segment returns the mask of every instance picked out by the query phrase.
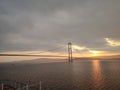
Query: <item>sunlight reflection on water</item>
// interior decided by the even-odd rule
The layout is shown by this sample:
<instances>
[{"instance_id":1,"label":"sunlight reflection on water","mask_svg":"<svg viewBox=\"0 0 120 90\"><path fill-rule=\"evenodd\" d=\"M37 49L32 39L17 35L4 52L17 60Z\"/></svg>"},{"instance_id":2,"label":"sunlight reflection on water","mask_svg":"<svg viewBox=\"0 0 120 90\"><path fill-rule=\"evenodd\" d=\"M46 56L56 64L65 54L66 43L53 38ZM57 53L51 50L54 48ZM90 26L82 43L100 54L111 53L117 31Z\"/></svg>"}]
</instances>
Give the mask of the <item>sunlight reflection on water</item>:
<instances>
[{"instance_id":1,"label":"sunlight reflection on water","mask_svg":"<svg viewBox=\"0 0 120 90\"><path fill-rule=\"evenodd\" d=\"M101 64L99 60L92 60L92 64L93 68L92 67L93 71L93 75L92 73L94 84L94 88L96 89L101 88L105 87L103 86L104 84L103 85L104 82L104 78L102 72ZM102 86L103 87L101 87L101 86Z\"/></svg>"}]
</instances>

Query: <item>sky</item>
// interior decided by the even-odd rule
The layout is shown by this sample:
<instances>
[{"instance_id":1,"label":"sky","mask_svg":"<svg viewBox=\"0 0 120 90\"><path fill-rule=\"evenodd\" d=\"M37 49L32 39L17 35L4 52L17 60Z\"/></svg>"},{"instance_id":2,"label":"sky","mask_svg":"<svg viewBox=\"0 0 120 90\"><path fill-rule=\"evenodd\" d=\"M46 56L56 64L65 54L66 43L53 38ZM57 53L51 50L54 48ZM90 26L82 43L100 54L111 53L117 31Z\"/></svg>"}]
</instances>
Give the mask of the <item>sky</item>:
<instances>
[{"instance_id":1,"label":"sky","mask_svg":"<svg viewBox=\"0 0 120 90\"><path fill-rule=\"evenodd\" d=\"M81 55L85 56L90 55L96 56L97 55L103 55L120 54L120 5L120 0L0 0L0 53L9 53L7 54L16 53L38 54L40 54L40 52L46 52L47 54L56 53L62 53L66 54L67 52L67 47L66 47L68 42L72 42L73 48L73 53L76 53L78 56ZM48 51L49 50L61 47L61 49L57 51Z\"/></svg>"}]
</instances>

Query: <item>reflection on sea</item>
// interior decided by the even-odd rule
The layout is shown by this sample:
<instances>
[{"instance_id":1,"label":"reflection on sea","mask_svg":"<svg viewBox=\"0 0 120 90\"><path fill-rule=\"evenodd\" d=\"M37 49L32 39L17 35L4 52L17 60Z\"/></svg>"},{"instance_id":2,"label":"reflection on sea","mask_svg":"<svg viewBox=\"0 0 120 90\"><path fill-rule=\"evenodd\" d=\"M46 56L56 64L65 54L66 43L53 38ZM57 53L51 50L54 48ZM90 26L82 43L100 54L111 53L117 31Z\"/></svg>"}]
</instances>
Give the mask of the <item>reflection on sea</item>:
<instances>
[{"instance_id":1,"label":"reflection on sea","mask_svg":"<svg viewBox=\"0 0 120 90\"><path fill-rule=\"evenodd\" d=\"M101 90L104 88L104 78L102 72L101 64L99 60L93 60L92 63L93 69L92 67L93 71L93 74L92 72L93 79L94 87L96 90L100 89Z\"/></svg>"}]
</instances>

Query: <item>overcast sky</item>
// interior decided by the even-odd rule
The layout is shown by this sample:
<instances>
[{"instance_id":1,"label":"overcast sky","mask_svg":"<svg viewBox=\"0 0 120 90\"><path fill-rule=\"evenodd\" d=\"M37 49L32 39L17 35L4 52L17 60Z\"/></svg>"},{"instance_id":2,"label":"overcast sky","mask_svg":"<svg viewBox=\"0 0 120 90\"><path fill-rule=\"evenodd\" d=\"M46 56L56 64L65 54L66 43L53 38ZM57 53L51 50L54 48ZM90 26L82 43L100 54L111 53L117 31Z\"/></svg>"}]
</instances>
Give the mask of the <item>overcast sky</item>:
<instances>
[{"instance_id":1,"label":"overcast sky","mask_svg":"<svg viewBox=\"0 0 120 90\"><path fill-rule=\"evenodd\" d=\"M120 0L0 0L0 52L7 51L24 51L37 50L42 51L58 47L64 45L66 45L69 41L76 45L78 50L86 50L105 51L113 53L120 53Z\"/></svg>"}]
</instances>

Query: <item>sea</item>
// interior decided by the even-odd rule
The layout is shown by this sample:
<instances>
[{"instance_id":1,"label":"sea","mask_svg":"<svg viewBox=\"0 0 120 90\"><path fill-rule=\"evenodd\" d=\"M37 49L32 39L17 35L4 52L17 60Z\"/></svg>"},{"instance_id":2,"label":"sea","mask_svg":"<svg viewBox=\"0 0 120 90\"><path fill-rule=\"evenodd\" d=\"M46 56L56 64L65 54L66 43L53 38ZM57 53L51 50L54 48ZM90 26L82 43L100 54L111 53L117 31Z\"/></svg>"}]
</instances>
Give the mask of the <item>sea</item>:
<instances>
[{"instance_id":1,"label":"sea","mask_svg":"<svg viewBox=\"0 0 120 90\"><path fill-rule=\"evenodd\" d=\"M0 63L0 80L5 80L5 79L9 80L13 80L19 82L25 83L34 84L41 82L41 90L120 90L120 60L81 60L79 59L72 62L68 62L67 60L57 60L57 63L55 59L51 62L49 62L53 59L37 59L35 60L20 61L14 62L10 62ZM45 60L45 64L44 62Z\"/></svg>"}]
</instances>

